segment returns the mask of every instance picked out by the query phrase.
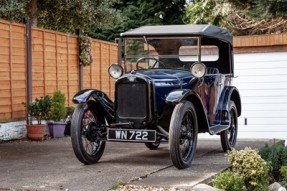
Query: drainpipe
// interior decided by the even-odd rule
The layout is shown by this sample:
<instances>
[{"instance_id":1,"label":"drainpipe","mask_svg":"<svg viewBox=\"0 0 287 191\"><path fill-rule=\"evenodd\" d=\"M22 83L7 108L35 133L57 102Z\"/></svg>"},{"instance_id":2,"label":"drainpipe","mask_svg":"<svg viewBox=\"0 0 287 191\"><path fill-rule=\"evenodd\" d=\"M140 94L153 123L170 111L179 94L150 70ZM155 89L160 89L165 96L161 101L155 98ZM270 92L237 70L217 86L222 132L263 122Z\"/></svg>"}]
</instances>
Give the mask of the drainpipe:
<instances>
[{"instance_id":1,"label":"drainpipe","mask_svg":"<svg viewBox=\"0 0 287 191\"><path fill-rule=\"evenodd\" d=\"M80 60L78 61L79 67L79 90L82 90L83 88L83 66L84 65L80 64ZM83 33L82 29L78 29L77 28L76 33L78 36L82 34ZM79 52L80 54L80 49Z\"/></svg>"},{"instance_id":2,"label":"drainpipe","mask_svg":"<svg viewBox=\"0 0 287 191\"><path fill-rule=\"evenodd\" d=\"M26 103L29 104L32 102L32 43L31 32L32 34L31 26L32 22L30 18L29 17L26 21L26 52L27 58L26 56L27 68L26 67L27 71L26 75L27 81L27 91L26 96L27 94ZM27 111L27 107L26 110L27 115L26 120L27 124L31 124L32 122L32 120Z\"/></svg>"}]
</instances>

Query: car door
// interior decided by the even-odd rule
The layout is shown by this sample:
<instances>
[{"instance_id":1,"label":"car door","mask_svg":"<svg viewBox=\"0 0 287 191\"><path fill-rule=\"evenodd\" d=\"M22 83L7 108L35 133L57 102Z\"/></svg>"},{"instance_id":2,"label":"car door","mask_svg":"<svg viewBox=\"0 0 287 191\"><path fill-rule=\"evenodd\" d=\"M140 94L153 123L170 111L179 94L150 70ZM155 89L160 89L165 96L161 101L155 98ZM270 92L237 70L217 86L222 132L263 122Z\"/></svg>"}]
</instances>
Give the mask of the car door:
<instances>
[{"instance_id":1,"label":"car door","mask_svg":"<svg viewBox=\"0 0 287 191\"><path fill-rule=\"evenodd\" d=\"M204 103L208 118L210 126L215 125L215 120L217 112L217 108L219 100L219 97L223 88L224 80L224 76L220 74L216 68L211 69L207 68L207 73L204 79L201 89L201 96L203 103Z\"/></svg>"}]
</instances>

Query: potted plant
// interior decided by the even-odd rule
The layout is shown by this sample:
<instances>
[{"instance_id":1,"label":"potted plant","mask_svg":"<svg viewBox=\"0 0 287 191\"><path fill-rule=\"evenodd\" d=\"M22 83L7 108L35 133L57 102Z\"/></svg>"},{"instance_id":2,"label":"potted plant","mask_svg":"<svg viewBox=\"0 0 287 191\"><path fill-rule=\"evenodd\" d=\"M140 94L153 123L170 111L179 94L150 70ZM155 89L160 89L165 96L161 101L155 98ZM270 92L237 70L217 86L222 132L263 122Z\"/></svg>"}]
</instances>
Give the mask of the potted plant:
<instances>
[{"instance_id":1,"label":"potted plant","mask_svg":"<svg viewBox=\"0 0 287 191\"><path fill-rule=\"evenodd\" d=\"M61 91L57 90L59 91L55 91L52 97L52 102L51 109L49 113L49 119L52 120L48 124L50 136L54 138L59 138L64 136L65 126L66 128L66 122L62 119L66 116L67 110L66 106L65 108L65 103L66 99L64 94Z\"/></svg>"},{"instance_id":2,"label":"potted plant","mask_svg":"<svg viewBox=\"0 0 287 191\"><path fill-rule=\"evenodd\" d=\"M27 107L27 111L29 115L29 122L26 126L27 132L27 136L30 140L39 141L43 139L44 137L45 128L45 124L42 124L42 120L47 119L47 116L50 110L52 102L51 97L47 95L43 97L37 98L31 103L27 104L24 103L24 106ZM37 124L33 124L33 119L35 119L37 120Z\"/></svg>"}]
</instances>

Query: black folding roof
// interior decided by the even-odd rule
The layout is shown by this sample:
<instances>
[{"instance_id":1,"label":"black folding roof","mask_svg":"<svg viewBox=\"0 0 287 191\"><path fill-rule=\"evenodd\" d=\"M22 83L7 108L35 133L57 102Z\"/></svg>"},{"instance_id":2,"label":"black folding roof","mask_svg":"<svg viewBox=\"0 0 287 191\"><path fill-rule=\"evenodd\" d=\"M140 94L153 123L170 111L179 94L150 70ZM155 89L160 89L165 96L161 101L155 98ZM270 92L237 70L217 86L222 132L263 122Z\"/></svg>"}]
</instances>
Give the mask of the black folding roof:
<instances>
[{"instance_id":1,"label":"black folding roof","mask_svg":"<svg viewBox=\"0 0 287 191\"><path fill-rule=\"evenodd\" d=\"M213 25L205 25L201 24L199 25L168 25L148 26L144 26L122 33L121 32L121 37L130 37L147 36L145 37L152 36L201 36L211 38L217 38L224 41L228 42L232 45L232 35L226 30Z\"/></svg>"}]
</instances>

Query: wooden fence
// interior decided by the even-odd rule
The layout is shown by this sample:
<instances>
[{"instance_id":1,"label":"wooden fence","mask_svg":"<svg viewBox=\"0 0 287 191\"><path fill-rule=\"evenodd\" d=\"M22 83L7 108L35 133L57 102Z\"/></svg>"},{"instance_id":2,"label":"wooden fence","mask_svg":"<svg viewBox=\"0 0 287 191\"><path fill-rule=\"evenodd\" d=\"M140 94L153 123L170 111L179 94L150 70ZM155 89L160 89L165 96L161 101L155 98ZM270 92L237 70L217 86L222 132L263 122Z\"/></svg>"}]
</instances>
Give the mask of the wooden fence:
<instances>
[{"instance_id":1,"label":"wooden fence","mask_svg":"<svg viewBox=\"0 0 287 191\"><path fill-rule=\"evenodd\" d=\"M78 49L77 36L36 28L32 28L32 99L46 95L52 95L55 90L61 90L67 97L66 105L72 105L72 98L75 93L79 91L79 70ZM26 33L25 25L15 24L10 23L0 20L0 122L25 119L25 109L22 103L26 102L27 86L27 72L26 49ZM83 88L95 88L100 89L109 95L113 100L114 92L114 80L110 78L107 71L110 64L117 61L118 53L116 44L97 40L93 40L92 49L93 59L93 63L89 66L84 67L83 72Z\"/></svg>"}]
</instances>

